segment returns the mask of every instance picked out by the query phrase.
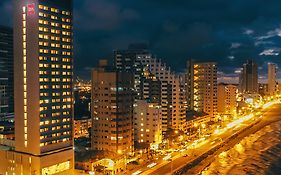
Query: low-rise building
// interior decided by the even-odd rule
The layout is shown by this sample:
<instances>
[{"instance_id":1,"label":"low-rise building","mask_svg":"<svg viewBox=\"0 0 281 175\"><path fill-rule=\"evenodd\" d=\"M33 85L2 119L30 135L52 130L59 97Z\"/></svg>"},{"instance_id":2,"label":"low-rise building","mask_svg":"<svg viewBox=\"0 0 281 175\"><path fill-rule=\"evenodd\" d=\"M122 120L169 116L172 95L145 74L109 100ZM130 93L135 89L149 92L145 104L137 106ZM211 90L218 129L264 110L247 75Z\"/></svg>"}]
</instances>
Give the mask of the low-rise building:
<instances>
[{"instance_id":1,"label":"low-rise building","mask_svg":"<svg viewBox=\"0 0 281 175\"><path fill-rule=\"evenodd\" d=\"M188 135L193 136L197 136L204 133L205 134L211 134L208 132L213 131L209 128L214 121L213 122L213 117L212 117L208 114L203 112L189 111L187 113L187 123L186 123L188 130L187 128Z\"/></svg>"},{"instance_id":2,"label":"low-rise building","mask_svg":"<svg viewBox=\"0 0 281 175\"><path fill-rule=\"evenodd\" d=\"M121 174L125 171L126 167L126 160L124 156L125 155L120 155L113 153L115 152L106 151L94 150L96 151L92 151L80 152L76 159L75 168L78 169L86 171L99 173L104 174Z\"/></svg>"},{"instance_id":3,"label":"low-rise building","mask_svg":"<svg viewBox=\"0 0 281 175\"><path fill-rule=\"evenodd\" d=\"M159 104L153 103L148 103L147 101L143 100L137 100L134 106L134 140L139 143L145 143L148 145L152 146L161 143L162 139L162 112L161 107Z\"/></svg>"}]
</instances>

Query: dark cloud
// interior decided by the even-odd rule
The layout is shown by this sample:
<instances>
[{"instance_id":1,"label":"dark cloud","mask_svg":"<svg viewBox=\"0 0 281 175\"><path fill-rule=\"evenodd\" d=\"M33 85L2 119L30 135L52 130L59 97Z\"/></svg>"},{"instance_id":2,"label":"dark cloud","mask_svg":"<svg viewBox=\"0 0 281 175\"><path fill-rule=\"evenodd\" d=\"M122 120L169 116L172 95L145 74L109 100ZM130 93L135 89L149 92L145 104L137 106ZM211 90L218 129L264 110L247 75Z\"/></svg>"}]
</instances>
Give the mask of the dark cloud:
<instances>
[{"instance_id":1,"label":"dark cloud","mask_svg":"<svg viewBox=\"0 0 281 175\"><path fill-rule=\"evenodd\" d=\"M259 66L264 68L259 71L264 74L266 73L266 62L273 62L281 65L280 47L281 41L281 0L272 0L268 1L262 0L237 0L233 1L219 0L208 1L204 0L137 0L130 1L118 0L74 0L75 58L75 69L77 74L89 76L88 68L96 65L98 59L107 57L111 58L113 49L124 49L129 44L133 42L147 42L150 46L150 50L169 64L175 71L182 71L185 67L185 62L188 58L217 61L220 69L225 75L234 76L234 71L245 62L245 60L250 58L255 60ZM12 5L10 0L0 0L0 24L11 25L11 17Z\"/></svg>"},{"instance_id":2,"label":"dark cloud","mask_svg":"<svg viewBox=\"0 0 281 175\"><path fill-rule=\"evenodd\" d=\"M1 0L0 3L0 25L11 26L12 26L12 20L13 22L12 11L13 7L12 6L12 1L10 0Z\"/></svg>"}]
</instances>

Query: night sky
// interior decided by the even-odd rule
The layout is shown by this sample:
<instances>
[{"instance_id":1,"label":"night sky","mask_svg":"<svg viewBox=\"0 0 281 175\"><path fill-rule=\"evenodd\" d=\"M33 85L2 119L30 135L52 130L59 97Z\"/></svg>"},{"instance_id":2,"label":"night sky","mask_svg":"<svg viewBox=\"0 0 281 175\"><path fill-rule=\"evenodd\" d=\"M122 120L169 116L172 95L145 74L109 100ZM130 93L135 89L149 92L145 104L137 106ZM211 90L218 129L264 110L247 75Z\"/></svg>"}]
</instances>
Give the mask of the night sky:
<instances>
[{"instance_id":1,"label":"night sky","mask_svg":"<svg viewBox=\"0 0 281 175\"><path fill-rule=\"evenodd\" d=\"M230 1L224 0L74 0L74 19L75 69L76 75L86 78L90 77L89 70L96 65L98 59L103 58L112 58L112 50L117 49L125 49L129 43L134 43L143 42L148 44L151 51L166 62L176 71L180 72L184 71L186 59L191 58L198 60L217 61L218 63L220 74L226 77L231 77L235 76L235 71L249 58L254 59L258 64L262 79L266 74L268 61L281 65L281 0L234 0ZM12 26L12 0L0 0L0 24Z\"/></svg>"}]
</instances>

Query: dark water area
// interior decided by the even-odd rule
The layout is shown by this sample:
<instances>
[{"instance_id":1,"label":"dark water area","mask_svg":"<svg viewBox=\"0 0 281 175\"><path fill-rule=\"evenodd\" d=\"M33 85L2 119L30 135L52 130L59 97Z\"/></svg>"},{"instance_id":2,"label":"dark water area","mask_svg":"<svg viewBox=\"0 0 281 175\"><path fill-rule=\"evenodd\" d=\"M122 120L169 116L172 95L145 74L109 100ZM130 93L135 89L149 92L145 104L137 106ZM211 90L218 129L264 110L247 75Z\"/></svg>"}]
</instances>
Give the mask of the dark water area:
<instances>
[{"instance_id":1,"label":"dark water area","mask_svg":"<svg viewBox=\"0 0 281 175\"><path fill-rule=\"evenodd\" d=\"M280 175L281 173L281 158L279 157L276 161L272 162L270 166L266 171L266 174L269 175Z\"/></svg>"},{"instance_id":2,"label":"dark water area","mask_svg":"<svg viewBox=\"0 0 281 175\"><path fill-rule=\"evenodd\" d=\"M223 152L217 156L215 161L210 164L201 174L204 175L265 175L281 175L281 121L279 121L269 125L265 127L259 131L247 137L242 140L232 148L227 151Z\"/></svg>"}]
</instances>

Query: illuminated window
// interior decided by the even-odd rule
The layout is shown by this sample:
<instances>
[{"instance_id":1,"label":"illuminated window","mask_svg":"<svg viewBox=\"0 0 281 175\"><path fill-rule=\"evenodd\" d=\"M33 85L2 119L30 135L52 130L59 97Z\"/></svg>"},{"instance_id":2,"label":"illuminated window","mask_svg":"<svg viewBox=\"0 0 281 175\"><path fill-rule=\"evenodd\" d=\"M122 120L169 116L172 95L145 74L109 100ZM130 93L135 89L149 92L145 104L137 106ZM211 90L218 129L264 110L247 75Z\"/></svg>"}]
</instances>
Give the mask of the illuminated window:
<instances>
[{"instance_id":1,"label":"illuminated window","mask_svg":"<svg viewBox=\"0 0 281 175\"><path fill-rule=\"evenodd\" d=\"M47 35L39 34L39 38L42 39L49 39L49 36Z\"/></svg>"},{"instance_id":2,"label":"illuminated window","mask_svg":"<svg viewBox=\"0 0 281 175\"><path fill-rule=\"evenodd\" d=\"M59 11L59 10L55 8L51 8L51 12L53 12L58 13Z\"/></svg>"},{"instance_id":3,"label":"illuminated window","mask_svg":"<svg viewBox=\"0 0 281 175\"><path fill-rule=\"evenodd\" d=\"M39 56L39 60L47 60L47 57ZM39 65L40 67L40 64ZM43 67L43 66L42 65L42 67Z\"/></svg>"},{"instance_id":4,"label":"illuminated window","mask_svg":"<svg viewBox=\"0 0 281 175\"><path fill-rule=\"evenodd\" d=\"M54 57L51 57L51 61L58 61L58 58Z\"/></svg>"},{"instance_id":5,"label":"illuminated window","mask_svg":"<svg viewBox=\"0 0 281 175\"><path fill-rule=\"evenodd\" d=\"M52 14L51 19L53 19L57 20L59 18L57 16L53 16Z\"/></svg>"}]
</instances>

